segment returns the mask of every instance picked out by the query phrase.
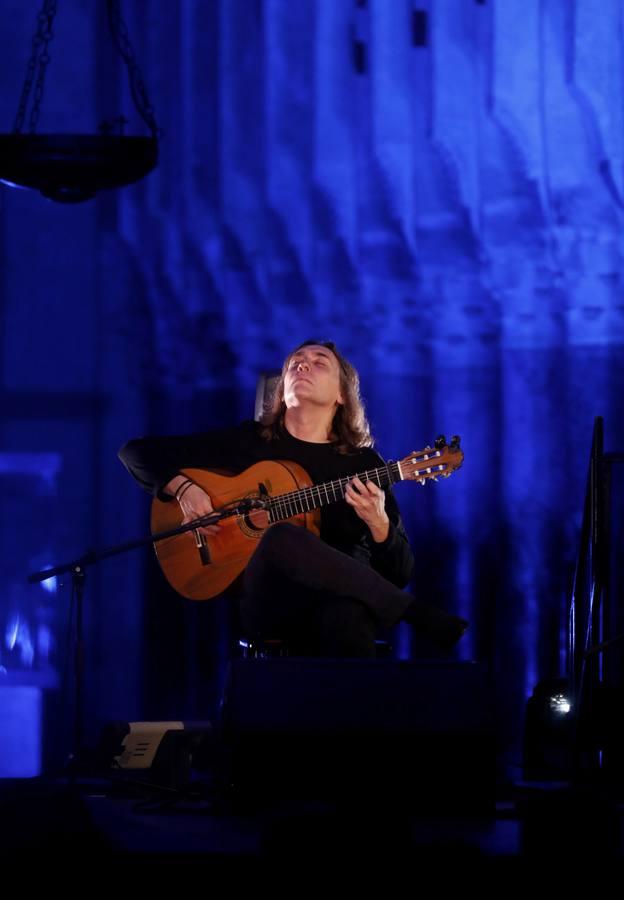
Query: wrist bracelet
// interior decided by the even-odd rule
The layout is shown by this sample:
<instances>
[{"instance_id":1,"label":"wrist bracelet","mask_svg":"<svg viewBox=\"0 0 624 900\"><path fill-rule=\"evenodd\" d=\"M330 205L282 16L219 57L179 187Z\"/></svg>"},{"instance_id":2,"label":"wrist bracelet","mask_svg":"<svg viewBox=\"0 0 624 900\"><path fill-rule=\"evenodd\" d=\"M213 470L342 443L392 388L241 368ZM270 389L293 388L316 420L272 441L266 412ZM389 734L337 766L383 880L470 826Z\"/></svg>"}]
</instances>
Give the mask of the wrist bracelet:
<instances>
[{"instance_id":1,"label":"wrist bracelet","mask_svg":"<svg viewBox=\"0 0 624 900\"><path fill-rule=\"evenodd\" d=\"M194 482L190 481L184 486L184 487L180 493L178 498L177 498L179 503L186 492L193 484L194 486Z\"/></svg>"},{"instance_id":2,"label":"wrist bracelet","mask_svg":"<svg viewBox=\"0 0 624 900\"><path fill-rule=\"evenodd\" d=\"M175 498L179 501L181 496L188 487L194 483L189 479L184 480L178 487L175 493Z\"/></svg>"},{"instance_id":3,"label":"wrist bracelet","mask_svg":"<svg viewBox=\"0 0 624 900\"><path fill-rule=\"evenodd\" d=\"M179 491L191 480L187 478L186 477L178 486L178 487L174 493L175 498L177 499Z\"/></svg>"}]
</instances>

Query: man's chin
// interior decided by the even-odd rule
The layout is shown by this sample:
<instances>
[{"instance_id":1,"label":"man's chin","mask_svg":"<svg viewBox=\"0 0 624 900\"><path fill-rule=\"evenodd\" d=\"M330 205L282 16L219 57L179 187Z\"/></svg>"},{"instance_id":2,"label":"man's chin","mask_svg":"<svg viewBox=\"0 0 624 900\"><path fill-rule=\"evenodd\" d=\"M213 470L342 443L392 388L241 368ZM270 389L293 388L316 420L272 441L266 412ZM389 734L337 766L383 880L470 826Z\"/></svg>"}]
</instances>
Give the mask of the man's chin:
<instances>
[{"instance_id":1,"label":"man's chin","mask_svg":"<svg viewBox=\"0 0 624 900\"><path fill-rule=\"evenodd\" d=\"M300 382L285 395L285 400L288 406L289 405L298 399L310 399L310 395L313 390L313 385L309 383L304 383Z\"/></svg>"}]
</instances>

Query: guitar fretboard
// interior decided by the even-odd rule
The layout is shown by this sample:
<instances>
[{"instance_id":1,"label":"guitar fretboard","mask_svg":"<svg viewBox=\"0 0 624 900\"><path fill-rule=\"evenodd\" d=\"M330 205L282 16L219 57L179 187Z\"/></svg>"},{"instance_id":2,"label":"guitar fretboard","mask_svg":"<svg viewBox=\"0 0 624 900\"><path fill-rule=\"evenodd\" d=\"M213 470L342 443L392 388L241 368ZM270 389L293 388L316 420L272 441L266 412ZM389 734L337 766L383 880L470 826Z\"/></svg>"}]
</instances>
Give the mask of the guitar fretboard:
<instances>
[{"instance_id":1,"label":"guitar fretboard","mask_svg":"<svg viewBox=\"0 0 624 900\"><path fill-rule=\"evenodd\" d=\"M270 523L286 520L298 515L333 503L344 498L346 486L355 476L351 475L336 480L315 485L273 497L268 505ZM390 461L384 466L356 474L358 478L365 483L371 481L383 488L402 479L399 463Z\"/></svg>"}]
</instances>

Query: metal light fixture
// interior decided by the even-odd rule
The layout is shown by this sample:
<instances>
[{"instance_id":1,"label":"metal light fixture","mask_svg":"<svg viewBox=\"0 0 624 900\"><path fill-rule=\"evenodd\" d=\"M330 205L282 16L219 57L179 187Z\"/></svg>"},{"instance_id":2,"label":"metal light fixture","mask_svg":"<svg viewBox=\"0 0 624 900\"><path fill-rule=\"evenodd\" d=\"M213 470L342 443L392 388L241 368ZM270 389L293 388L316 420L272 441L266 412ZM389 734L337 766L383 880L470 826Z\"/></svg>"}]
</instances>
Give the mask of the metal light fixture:
<instances>
[{"instance_id":1,"label":"metal light fixture","mask_svg":"<svg viewBox=\"0 0 624 900\"><path fill-rule=\"evenodd\" d=\"M567 678L560 677L543 679L535 687L532 695L527 701L524 732L523 761L523 770L524 778L529 781L564 780L570 776L572 770L574 725L571 686Z\"/></svg>"},{"instance_id":2,"label":"metal light fixture","mask_svg":"<svg viewBox=\"0 0 624 900\"><path fill-rule=\"evenodd\" d=\"M37 22L33 45L12 134L0 134L0 181L9 186L33 189L52 200L65 203L75 203L93 198L99 190L122 187L137 181L149 173L157 164L160 131L121 14L119 0L106 0L109 26L114 43L127 68L132 98L136 109L151 131L151 137L135 137L112 133L115 127L121 132L126 121L123 117L100 126L100 134L36 134L47 66L50 60L48 47L53 36L52 27L57 7L57 0L44 0ZM27 135L22 132L34 83L34 90Z\"/></svg>"}]
</instances>

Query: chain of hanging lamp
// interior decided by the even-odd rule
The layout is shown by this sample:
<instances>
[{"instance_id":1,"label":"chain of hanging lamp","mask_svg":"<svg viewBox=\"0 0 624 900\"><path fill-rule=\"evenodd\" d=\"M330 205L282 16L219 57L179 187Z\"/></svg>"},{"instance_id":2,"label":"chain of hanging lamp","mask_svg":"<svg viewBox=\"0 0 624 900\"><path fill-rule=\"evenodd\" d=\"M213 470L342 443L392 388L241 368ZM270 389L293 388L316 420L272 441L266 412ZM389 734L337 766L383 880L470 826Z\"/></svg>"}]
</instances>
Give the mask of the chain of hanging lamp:
<instances>
[{"instance_id":1,"label":"chain of hanging lamp","mask_svg":"<svg viewBox=\"0 0 624 900\"><path fill-rule=\"evenodd\" d=\"M29 119L29 133L34 134L37 126L44 89L46 70L51 58L47 49L54 35L52 28L57 9L57 0L44 0L43 6L37 16L37 25L32 44L32 52L28 63L17 114L14 123L13 134L21 134L29 101L36 75L32 106ZM107 5L109 26L113 40L127 68L132 98L137 110L149 128L154 139L160 135L153 108L149 100L148 93L130 41L127 26L121 14L120 0L106 0Z\"/></svg>"},{"instance_id":2,"label":"chain of hanging lamp","mask_svg":"<svg viewBox=\"0 0 624 900\"><path fill-rule=\"evenodd\" d=\"M21 133L24 123L27 108L35 77L35 73L38 68L35 90L29 121L29 131L32 135L36 130L44 88L46 69L50 61L48 47L53 36L52 25L57 9L57 0L44 0L44 4L37 16L37 26L32 43L32 53L28 63L17 114L14 122L13 133L17 134Z\"/></svg>"},{"instance_id":3,"label":"chain of hanging lamp","mask_svg":"<svg viewBox=\"0 0 624 900\"><path fill-rule=\"evenodd\" d=\"M107 0L109 26L113 40L126 65L132 98L137 110L149 128L154 138L160 136L160 130L156 121L154 110L149 100L148 93L130 41L127 26L122 16L120 0Z\"/></svg>"}]
</instances>

